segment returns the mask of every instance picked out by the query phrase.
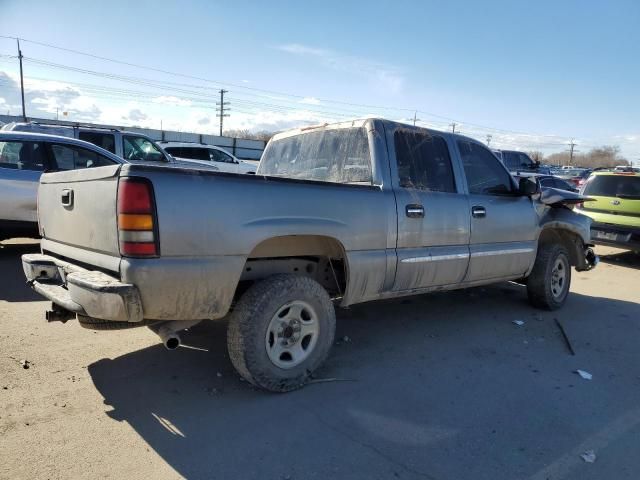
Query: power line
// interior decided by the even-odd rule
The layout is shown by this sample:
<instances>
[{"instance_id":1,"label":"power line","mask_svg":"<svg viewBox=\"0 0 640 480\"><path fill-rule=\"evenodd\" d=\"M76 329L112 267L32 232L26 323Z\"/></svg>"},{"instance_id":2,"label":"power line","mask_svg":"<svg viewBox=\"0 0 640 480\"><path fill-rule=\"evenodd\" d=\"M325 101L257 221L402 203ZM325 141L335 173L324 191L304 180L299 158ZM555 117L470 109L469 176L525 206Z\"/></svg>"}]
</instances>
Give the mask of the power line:
<instances>
[{"instance_id":1,"label":"power line","mask_svg":"<svg viewBox=\"0 0 640 480\"><path fill-rule=\"evenodd\" d=\"M303 99L308 97L303 95L293 94L247 86L228 82L219 81L197 76L174 72L157 68L114 59L86 52L28 39L20 38L22 41L46 47L68 52L110 62L179 77L193 79L210 83L229 86L236 88ZM322 102L340 104L360 108L371 108L379 110L405 111L419 113L436 118L440 118L446 120L455 121L452 118L416 109L400 107L379 106L353 103L327 99L318 99ZM540 137L557 138L561 138L561 136L555 135L538 135L498 128L486 126L479 124L467 122L463 122L465 124L488 130L505 133L510 133ZM16 39L19 37L0 35L1 38Z\"/></svg>"}]
</instances>

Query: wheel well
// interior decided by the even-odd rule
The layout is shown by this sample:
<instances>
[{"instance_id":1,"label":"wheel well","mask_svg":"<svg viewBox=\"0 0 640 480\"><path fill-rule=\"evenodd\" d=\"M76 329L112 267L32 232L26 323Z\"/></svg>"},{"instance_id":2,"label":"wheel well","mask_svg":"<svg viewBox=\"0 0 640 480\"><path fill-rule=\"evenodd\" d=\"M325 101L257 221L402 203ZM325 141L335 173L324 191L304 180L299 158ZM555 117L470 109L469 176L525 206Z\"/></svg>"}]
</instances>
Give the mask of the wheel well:
<instances>
[{"instance_id":1,"label":"wheel well","mask_svg":"<svg viewBox=\"0 0 640 480\"><path fill-rule=\"evenodd\" d=\"M317 281L328 291L331 296L343 296L346 287L348 270L346 254L343 245L337 240L331 237L312 235L290 235L270 238L263 241L255 247L249 255L243 269L238 290L243 291L251 284L260 279L277 274L287 273L307 276Z\"/></svg>"},{"instance_id":2,"label":"wheel well","mask_svg":"<svg viewBox=\"0 0 640 480\"><path fill-rule=\"evenodd\" d=\"M542 231L539 238L538 245L541 245L551 243L559 243L565 247L569 254L569 261L572 266L578 266L584 263L584 245L581 237L577 234L566 229L550 228Z\"/></svg>"}]
</instances>

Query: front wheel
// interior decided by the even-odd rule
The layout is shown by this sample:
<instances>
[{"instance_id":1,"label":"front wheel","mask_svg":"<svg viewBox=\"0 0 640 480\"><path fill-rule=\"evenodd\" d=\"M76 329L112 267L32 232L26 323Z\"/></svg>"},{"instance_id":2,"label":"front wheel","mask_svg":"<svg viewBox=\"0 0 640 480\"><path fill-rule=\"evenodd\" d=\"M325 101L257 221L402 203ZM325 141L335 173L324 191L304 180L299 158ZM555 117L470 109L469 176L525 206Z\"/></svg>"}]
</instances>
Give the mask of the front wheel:
<instances>
[{"instance_id":1,"label":"front wheel","mask_svg":"<svg viewBox=\"0 0 640 480\"><path fill-rule=\"evenodd\" d=\"M295 275L275 275L254 284L241 298L229 318L227 341L229 356L235 368L247 381L266 390L277 392L285 392L302 387L310 376L325 360L334 341L335 329L335 312L330 298L325 289L313 279Z\"/></svg>"},{"instance_id":2,"label":"front wheel","mask_svg":"<svg viewBox=\"0 0 640 480\"><path fill-rule=\"evenodd\" d=\"M571 280L571 267L567 250L561 244L543 244L539 247L533 270L527 280L527 290L530 303L535 307L548 310L555 310L561 308L564 304L569 292Z\"/></svg>"}]
</instances>

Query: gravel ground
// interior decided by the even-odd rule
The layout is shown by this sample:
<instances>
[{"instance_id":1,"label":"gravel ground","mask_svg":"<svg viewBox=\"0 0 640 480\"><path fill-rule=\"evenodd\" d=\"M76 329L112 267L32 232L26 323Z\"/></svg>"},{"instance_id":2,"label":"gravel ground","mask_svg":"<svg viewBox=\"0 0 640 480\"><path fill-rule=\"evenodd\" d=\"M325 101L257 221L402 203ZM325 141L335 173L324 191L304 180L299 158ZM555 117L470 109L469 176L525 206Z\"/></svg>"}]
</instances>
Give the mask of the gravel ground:
<instances>
[{"instance_id":1,"label":"gravel ground","mask_svg":"<svg viewBox=\"0 0 640 480\"><path fill-rule=\"evenodd\" d=\"M574 273L572 292L564 309L553 313L531 309L521 286L506 284L362 305L338 312L338 342L318 378L339 381L318 382L296 392L282 395L259 392L238 379L225 353L225 322L210 322L196 326L184 336L185 347L168 353L148 329L98 333L82 329L76 322L45 324L43 311L49 306L25 286L19 259L22 253L37 251L36 243L15 241L0 248L0 479L117 478L324 479L328 478L403 479L637 479L640 471L640 256L609 248L597 248L604 261L594 272ZM556 317L564 325L576 354L571 356L555 322ZM588 464L580 455L592 450L596 461ZM587 381L574 372L579 368L594 375Z\"/></svg>"}]
</instances>

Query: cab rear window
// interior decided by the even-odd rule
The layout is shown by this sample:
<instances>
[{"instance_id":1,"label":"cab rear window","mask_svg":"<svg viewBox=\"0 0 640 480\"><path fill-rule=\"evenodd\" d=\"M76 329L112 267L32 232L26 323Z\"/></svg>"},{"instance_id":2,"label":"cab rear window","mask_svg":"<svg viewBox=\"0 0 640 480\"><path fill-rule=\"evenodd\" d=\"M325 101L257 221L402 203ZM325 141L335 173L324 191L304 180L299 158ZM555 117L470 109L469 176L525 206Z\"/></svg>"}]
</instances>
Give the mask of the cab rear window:
<instances>
[{"instance_id":1,"label":"cab rear window","mask_svg":"<svg viewBox=\"0 0 640 480\"><path fill-rule=\"evenodd\" d=\"M584 195L613 197L635 199L640 199L640 176L610 175L596 175L589 180L584 189Z\"/></svg>"},{"instance_id":2,"label":"cab rear window","mask_svg":"<svg viewBox=\"0 0 640 480\"><path fill-rule=\"evenodd\" d=\"M306 133L271 141L263 154L257 175L276 176L318 181L349 184L372 184L372 175L367 134L364 128L340 128Z\"/></svg>"}]
</instances>

